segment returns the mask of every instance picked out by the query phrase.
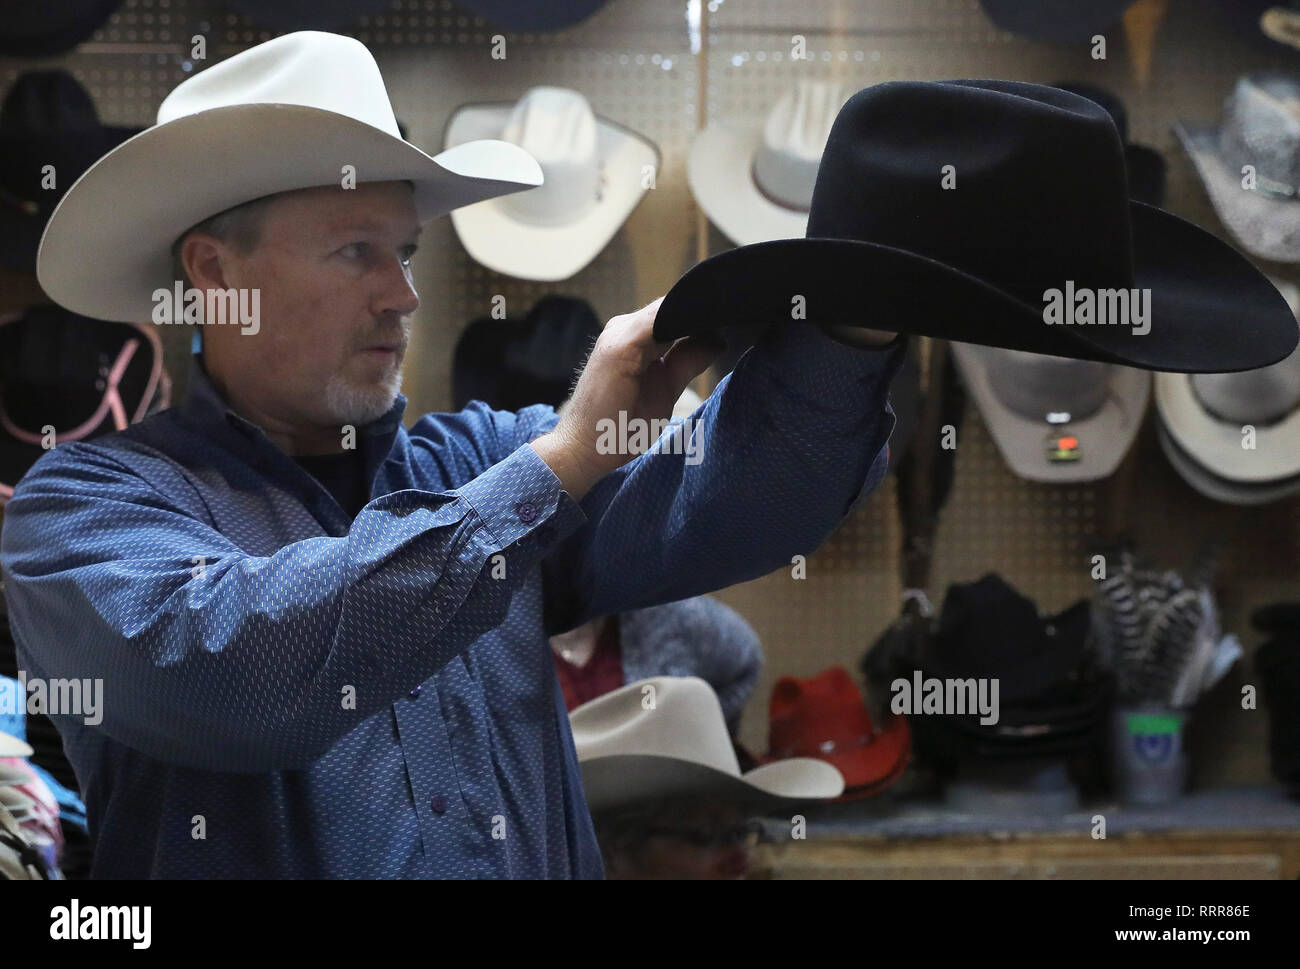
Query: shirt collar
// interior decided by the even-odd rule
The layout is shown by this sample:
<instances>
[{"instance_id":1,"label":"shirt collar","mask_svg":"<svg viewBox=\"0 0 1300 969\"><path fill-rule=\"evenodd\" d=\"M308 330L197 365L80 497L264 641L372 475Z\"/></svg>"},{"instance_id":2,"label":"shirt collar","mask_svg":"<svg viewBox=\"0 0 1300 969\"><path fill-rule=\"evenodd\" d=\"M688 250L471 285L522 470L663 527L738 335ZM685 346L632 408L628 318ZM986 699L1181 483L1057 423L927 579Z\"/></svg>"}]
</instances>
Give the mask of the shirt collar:
<instances>
[{"instance_id":1,"label":"shirt collar","mask_svg":"<svg viewBox=\"0 0 1300 969\"><path fill-rule=\"evenodd\" d=\"M202 352L191 355L189 370L189 396L181 411L188 422L203 433L228 441L239 441L256 449L270 448L280 453L285 453L268 438L260 427L236 413L216 388L207 372ZM365 465L366 481L372 480L379 465L389 453L399 430L407 402L405 396L399 393L389 411L379 419L357 429L357 442Z\"/></svg>"}]
</instances>

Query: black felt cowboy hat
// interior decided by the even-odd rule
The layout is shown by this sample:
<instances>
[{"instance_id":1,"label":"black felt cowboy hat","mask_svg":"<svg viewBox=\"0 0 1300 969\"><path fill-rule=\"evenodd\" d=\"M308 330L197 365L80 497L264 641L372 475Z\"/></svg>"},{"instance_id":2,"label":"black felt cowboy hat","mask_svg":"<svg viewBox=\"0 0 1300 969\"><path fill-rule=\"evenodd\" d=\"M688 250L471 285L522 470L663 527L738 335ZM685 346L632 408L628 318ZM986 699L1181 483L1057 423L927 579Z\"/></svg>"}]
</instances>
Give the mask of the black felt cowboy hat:
<instances>
[{"instance_id":1,"label":"black felt cowboy hat","mask_svg":"<svg viewBox=\"0 0 1300 969\"><path fill-rule=\"evenodd\" d=\"M83 317L52 304L29 307L24 315L0 324L0 506L12 496L13 486L50 447L126 428L170 403L170 382L163 368L162 349L156 326L101 321Z\"/></svg>"},{"instance_id":2,"label":"black felt cowboy hat","mask_svg":"<svg viewBox=\"0 0 1300 969\"><path fill-rule=\"evenodd\" d=\"M768 324L791 319L800 307L811 322L879 329L1169 372L1234 372L1266 366L1287 357L1298 343L1294 316L1274 285L1240 253L1202 229L1159 209L1128 199L1123 142L1107 111L1088 98L1053 87L1010 81L961 80L942 82L889 82L860 91L840 109L820 165L805 238L764 242L723 252L690 269L671 289L658 310L654 334L661 342L731 324ZM1141 303L1142 291L1150 291L1149 315L1144 325L1120 323L1049 322L1048 305L1072 298L1082 310L1087 292L1116 309L1121 289Z\"/></svg>"},{"instance_id":3,"label":"black felt cowboy hat","mask_svg":"<svg viewBox=\"0 0 1300 969\"><path fill-rule=\"evenodd\" d=\"M64 193L97 159L139 131L135 129L101 125L92 98L70 73L60 69L28 71L19 76L0 103L0 265L34 272L41 233Z\"/></svg>"}]
</instances>

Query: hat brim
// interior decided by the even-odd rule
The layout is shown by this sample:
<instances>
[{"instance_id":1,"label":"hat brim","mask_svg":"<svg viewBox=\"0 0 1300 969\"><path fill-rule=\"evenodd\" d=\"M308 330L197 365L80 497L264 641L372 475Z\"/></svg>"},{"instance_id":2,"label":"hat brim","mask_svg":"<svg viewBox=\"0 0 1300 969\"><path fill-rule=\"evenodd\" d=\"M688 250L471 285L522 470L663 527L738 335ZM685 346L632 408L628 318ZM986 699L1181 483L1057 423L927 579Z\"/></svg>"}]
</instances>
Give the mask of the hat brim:
<instances>
[{"instance_id":1,"label":"hat brim","mask_svg":"<svg viewBox=\"0 0 1300 969\"><path fill-rule=\"evenodd\" d=\"M1079 457L1066 463L1047 460L1045 442L1049 428L1044 420L1031 420L1011 409L996 394L981 347L954 342L952 349L967 386L976 402L984 422L1008 466L1019 478L1042 483L1072 483L1093 481L1107 477L1117 469L1140 428L1150 395L1150 374L1130 367L1116 367L1111 371L1109 393L1099 410L1089 416L1072 419L1068 425L1072 434L1080 440Z\"/></svg>"},{"instance_id":2,"label":"hat brim","mask_svg":"<svg viewBox=\"0 0 1300 969\"><path fill-rule=\"evenodd\" d=\"M1225 164L1219 152L1217 126L1182 122L1175 125L1175 130L1193 165L1219 219L1246 251L1259 258L1277 262L1300 263L1300 200L1277 199L1242 187L1240 171L1234 173Z\"/></svg>"},{"instance_id":3,"label":"hat brim","mask_svg":"<svg viewBox=\"0 0 1300 969\"><path fill-rule=\"evenodd\" d=\"M700 763L665 756L631 754L596 757L580 762L584 790L590 809L594 812L652 799L671 797L728 801L755 811L810 801L830 801L844 792L845 782L839 771L825 761L809 758L791 758L760 766L740 776L732 775Z\"/></svg>"},{"instance_id":4,"label":"hat brim","mask_svg":"<svg viewBox=\"0 0 1300 969\"><path fill-rule=\"evenodd\" d=\"M34 753L33 748L23 741L5 732L0 732L0 757L31 757Z\"/></svg>"},{"instance_id":5,"label":"hat brim","mask_svg":"<svg viewBox=\"0 0 1300 969\"><path fill-rule=\"evenodd\" d=\"M711 222L736 244L745 245L771 240L801 238L806 234L808 213L779 205L761 191L753 178L753 158L762 140L761 128L721 124L712 126L697 135L690 150L687 165L688 180L692 194Z\"/></svg>"},{"instance_id":6,"label":"hat brim","mask_svg":"<svg viewBox=\"0 0 1300 969\"><path fill-rule=\"evenodd\" d=\"M1203 407L1187 374L1157 374L1155 379L1157 407L1163 426L1183 453L1215 476L1226 481L1247 485L1267 485L1300 474L1300 409L1296 409L1276 424L1255 426L1255 448L1242 448L1242 425L1218 420Z\"/></svg>"},{"instance_id":7,"label":"hat brim","mask_svg":"<svg viewBox=\"0 0 1300 969\"><path fill-rule=\"evenodd\" d=\"M854 748L817 755L816 759L833 765L844 778L845 791L841 799L850 800L882 790L900 777L910 758L911 748L911 729L906 717L894 716L872 737L871 742ZM764 756L760 761L765 764L776 764L784 762Z\"/></svg>"},{"instance_id":8,"label":"hat brim","mask_svg":"<svg viewBox=\"0 0 1300 969\"><path fill-rule=\"evenodd\" d=\"M452 213L452 222L463 246L475 261L492 270L521 279L550 282L568 279L586 267L608 244L644 196L644 167L659 171L660 154L656 146L637 133L597 115L597 152L604 168L601 193L586 209L555 225L541 225L519 220L498 200L486 201ZM449 149L478 140L500 138L515 103L462 105L449 119L443 142Z\"/></svg>"},{"instance_id":9,"label":"hat brim","mask_svg":"<svg viewBox=\"0 0 1300 969\"><path fill-rule=\"evenodd\" d=\"M771 241L729 250L695 265L671 288L658 311L653 335L662 342L732 324L771 324L791 320L792 297L802 295L807 319L825 324L869 328L1169 372L1235 372L1269 365L1287 357L1300 341L1293 314L1274 284L1244 256L1208 232L1163 210L1131 201L1135 287L1152 289L1150 329L1141 335L1129 325L1046 325L1041 304L1030 304L991 283L924 255L870 241L812 238Z\"/></svg>"},{"instance_id":10,"label":"hat brim","mask_svg":"<svg viewBox=\"0 0 1300 969\"><path fill-rule=\"evenodd\" d=\"M150 128L118 146L82 175L56 207L41 241L37 264L38 281L51 298L69 310L94 318L127 322L151 319L154 290L172 285L171 245L184 231L220 211L266 195L312 187L343 185L344 166L353 166L358 182L411 180L418 219L423 222L462 206L541 184L542 176L536 161L519 147L496 141L465 144L434 157L382 129L332 111L290 104L243 104L207 110Z\"/></svg>"},{"instance_id":11,"label":"hat brim","mask_svg":"<svg viewBox=\"0 0 1300 969\"><path fill-rule=\"evenodd\" d=\"M1245 506L1264 505L1290 496L1300 491L1300 475L1263 484L1251 484L1228 480L1218 476L1200 465L1177 444L1163 422L1159 420L1157 427L1160 445L1170 463L1187 484L1204 497L1226 504Z\"/></svg>"}]
</instances>

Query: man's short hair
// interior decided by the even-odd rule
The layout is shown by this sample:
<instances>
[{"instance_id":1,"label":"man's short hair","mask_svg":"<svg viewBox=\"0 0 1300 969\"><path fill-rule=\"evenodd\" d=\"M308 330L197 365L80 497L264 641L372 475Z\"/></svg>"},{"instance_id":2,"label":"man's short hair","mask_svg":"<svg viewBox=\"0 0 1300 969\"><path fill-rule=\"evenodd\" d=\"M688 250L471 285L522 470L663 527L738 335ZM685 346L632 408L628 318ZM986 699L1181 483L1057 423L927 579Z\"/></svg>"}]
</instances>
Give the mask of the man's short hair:
<instances>
[{"instance_id":1,"label":"man's short hair","mask_svg":"<svg viewBox=\"0 0 1300 969\"><path fill-rule=\"evenodd\" d=\"M181 257L182 242L193 232L202 232L211 235L232 246L244 255L256 247L260 239L264 215L269 203L277 196L273 194L231 207L196 224L185 231L173 242L171 250L173 280L181 280L187 290L193 286L185 271Z\"/></svg>"}]
</instances>

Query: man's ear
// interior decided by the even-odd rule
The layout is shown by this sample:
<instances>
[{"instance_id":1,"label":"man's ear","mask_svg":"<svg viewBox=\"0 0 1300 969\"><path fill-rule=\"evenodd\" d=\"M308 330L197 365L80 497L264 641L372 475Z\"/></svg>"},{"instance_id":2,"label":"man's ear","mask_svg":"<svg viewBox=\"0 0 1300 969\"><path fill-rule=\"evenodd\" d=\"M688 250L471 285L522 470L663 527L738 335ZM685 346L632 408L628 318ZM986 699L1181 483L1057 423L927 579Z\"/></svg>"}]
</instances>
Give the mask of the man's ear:
<instances>
[{"instance_id":1,"label":"man's ear","mask_svg":"<svg viewBox=\"0 0 1300 969\"><path fill-rule=\"evenodd\" d=\"M201 291L230 288L226 278L229 262L234 254L228 245L213 235L201 232L193 232L183 240L180 252L181 264L192 286Z\"/></svg>"}]
</instances>

